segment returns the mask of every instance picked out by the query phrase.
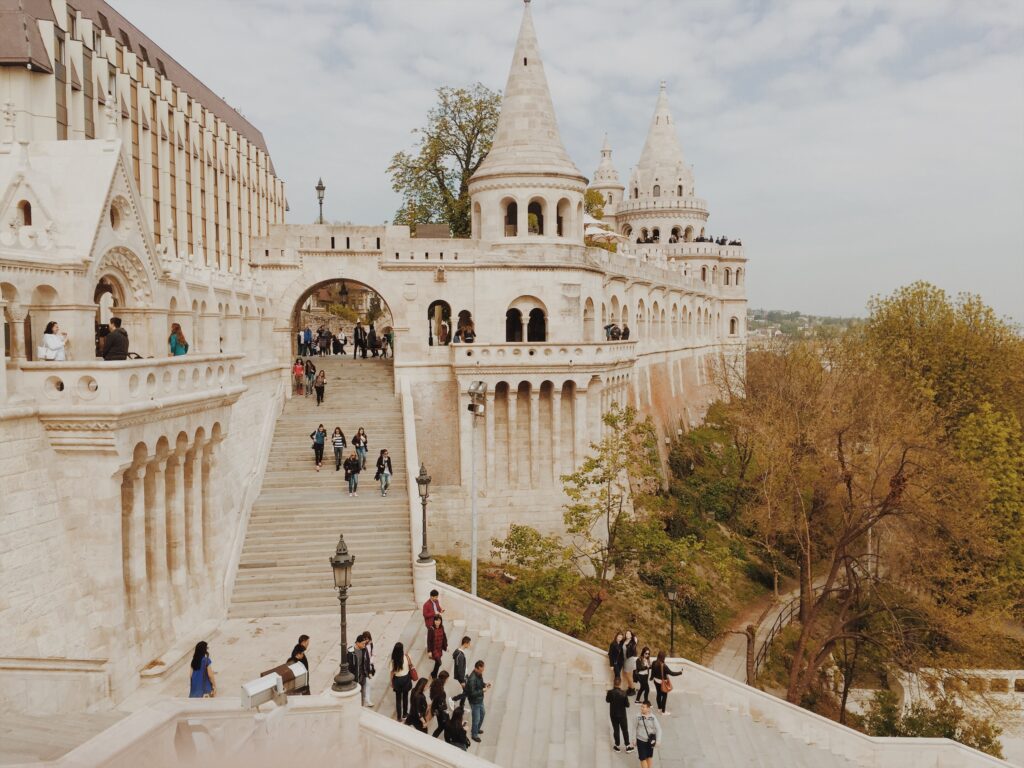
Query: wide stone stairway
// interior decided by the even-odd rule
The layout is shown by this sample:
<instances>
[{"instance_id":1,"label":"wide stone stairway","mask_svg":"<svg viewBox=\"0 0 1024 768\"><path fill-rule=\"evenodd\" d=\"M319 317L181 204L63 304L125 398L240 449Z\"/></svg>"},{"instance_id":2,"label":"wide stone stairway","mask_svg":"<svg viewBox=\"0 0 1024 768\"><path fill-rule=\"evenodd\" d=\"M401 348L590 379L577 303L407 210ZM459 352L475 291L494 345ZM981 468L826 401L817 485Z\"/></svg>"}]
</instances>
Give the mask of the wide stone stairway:
<instances>
[{"instance_id":1,"label":"wide stone stairway","mask_svg":"<svg viewBox=\"0 0 1024 768\"><path fill-rule=\"evenodd\" d=\"M229 611L231 618L301 615L338 611L338 605L329 562L342 532L356 560L348 603L350 612L410 609L413 600L411 541L401 402L395 394L392 363L377 359L355 360L347 356L314 358L315 365L328 371L325 402L317 408L314 396L293 396L286 404L276 428L260 494L251 513ZM349 497L343 471L335 471L333 452L328 441L321 471L316 472L309 434L322 422L330 434L339 425L350 443L360 425L365 429L370 443L366 469L361 473L358 497ZM388 448L395 473L387 498L382 497L374 478L376 458L382 448Z\"/></svg>"},{"instance_id":2,"label":"wide stone stairway","mask_svg":"<svg viewBox=\"0 0 1024 768\"><path fill-rule=\"evenodd\" d=\"M610 682L553 662L540 653L519 649L515 643L494 640L488 630L476 631L457 618L447 629L450 644L441 666L452 673L451 653L465 633L474 640L468 656L468 670L478 658L486 662L485 679L493 685L485 699L486 713L482 743L472 745L469 751L504 768L554 768L636 766L636 754L613 753L611 729L605 695ZM851 768L857 764L797 735L789 734L687 688L685 676L673 678L676 688L669 696L669 717L658 716L663 729L663 742L655 757L658 768L733 768L741 766L764 768ZM421 676L429 676L433 664L426 652L426 631L421 616L413 615L400 636ZM375 710L394 719L395 698L387 682L390 648L376 648L376 677L372 683ZM633 731L639 707L632 705L629 710L630 739L636 739ZM445 689L453 697L461 688L452 678ZM469 731L470 715L467 705L465 721ZM431 734L436 725L433 721L428 727Z\"/></svg>"}]
</instances>

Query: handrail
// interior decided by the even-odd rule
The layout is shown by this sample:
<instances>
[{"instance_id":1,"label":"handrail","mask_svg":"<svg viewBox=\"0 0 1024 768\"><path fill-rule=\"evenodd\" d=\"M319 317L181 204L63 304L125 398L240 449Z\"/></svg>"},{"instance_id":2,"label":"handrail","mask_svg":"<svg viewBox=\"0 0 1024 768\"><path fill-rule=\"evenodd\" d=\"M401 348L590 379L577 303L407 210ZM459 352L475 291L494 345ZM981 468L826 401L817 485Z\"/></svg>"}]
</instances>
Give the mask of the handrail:
<instances>
[{"instance_id":1,"label":"handrail","mask_svg":"<svg viewBox=\"0 0 1024 768\"><path fill-rule=\"evenodd\" d=\"M777 636L792 620L795 613L799 610L802 595L797 595L785 604L757 652L754 663L754 677L755 681L763 665L768 659L772 644ZM824 584L813 588L812 599L824 592Z\"/></svg>"}]
</instances>

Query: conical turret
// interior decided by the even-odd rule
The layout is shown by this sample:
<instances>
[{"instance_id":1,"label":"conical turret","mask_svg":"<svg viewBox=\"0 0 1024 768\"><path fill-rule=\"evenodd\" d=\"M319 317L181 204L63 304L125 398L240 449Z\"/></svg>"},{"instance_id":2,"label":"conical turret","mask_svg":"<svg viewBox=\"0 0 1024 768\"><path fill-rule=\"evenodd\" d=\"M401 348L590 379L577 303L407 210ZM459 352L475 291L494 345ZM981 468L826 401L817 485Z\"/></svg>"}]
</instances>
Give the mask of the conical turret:
<instances>
[{"instance_id":1,"label":"conical turret","mask_svg":"<svg viewBox=\"0 0 1024 768\"><path fill-rule=\"evenodd\" d=\"M614 213L614 206L622 200L624 195L624 188L619 179L619 175L612 159L612 149L606 133L601 151L601 160L595 172L590 188L601 193L605 201L604 213L606 217Z\"/></svg>"},{"instance_id":2,"label":"conical turret","mask_svg":"<svg viewBox=\"0 0 1024 768\"><path fill-rule=\"evenodd\" d=\"M654 172L663 171L667 178L669 174L676 175L677 169L685 166L683 153L678 141L674 121L669 107L666 82L662 80L655 111L637 167L641 171Z\"/></svg>"}]
</instances>

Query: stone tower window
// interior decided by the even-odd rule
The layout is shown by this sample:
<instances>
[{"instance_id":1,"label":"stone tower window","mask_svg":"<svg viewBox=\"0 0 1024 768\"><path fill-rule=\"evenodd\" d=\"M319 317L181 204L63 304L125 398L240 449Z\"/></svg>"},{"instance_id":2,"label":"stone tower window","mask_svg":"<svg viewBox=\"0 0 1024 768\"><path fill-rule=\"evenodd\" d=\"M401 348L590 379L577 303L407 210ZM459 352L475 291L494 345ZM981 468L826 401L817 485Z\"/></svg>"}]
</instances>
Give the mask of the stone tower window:
<instances>
[{"instance_id":1,"label":"stone tower window","mask_svg":"<svg viewBox=\"0 0 1024 768\"><path fill-rule=\"evenodd\" d=\"M653 188L653 196L656 197L660 197L661 190L660 185L655 184Z\"/></svg>"},{"instance_id":2,"label":"stone tower window","mask_svg":"<svg viewBox=\"0 0 1024 768\"><path fill-rule=\"evenodd\" d=\"M26 200L23 200L18 203L17 208L21 226L32 226L32 207L30 202Z\"/></svg>"}]
</instances>

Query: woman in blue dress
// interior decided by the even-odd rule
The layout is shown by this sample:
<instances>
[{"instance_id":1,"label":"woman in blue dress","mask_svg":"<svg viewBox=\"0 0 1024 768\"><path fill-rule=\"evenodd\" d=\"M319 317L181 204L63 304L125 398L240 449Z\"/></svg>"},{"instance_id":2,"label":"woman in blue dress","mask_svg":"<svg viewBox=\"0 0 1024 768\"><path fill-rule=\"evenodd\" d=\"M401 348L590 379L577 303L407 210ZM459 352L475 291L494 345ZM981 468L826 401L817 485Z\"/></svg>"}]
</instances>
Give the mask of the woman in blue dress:
<instances>
[{"instance_id":1,"label":"woman in blue dress","mask_svg":"<svg viewBox=\"0 0 1024 768\"><path fill-rule=\"evenodd\" d=\"M201 641L196 644L191 664L190 698L202 698L215 696L216 691L215 680L208 651L208 642Z\"/></svg>"}]
</instances>

